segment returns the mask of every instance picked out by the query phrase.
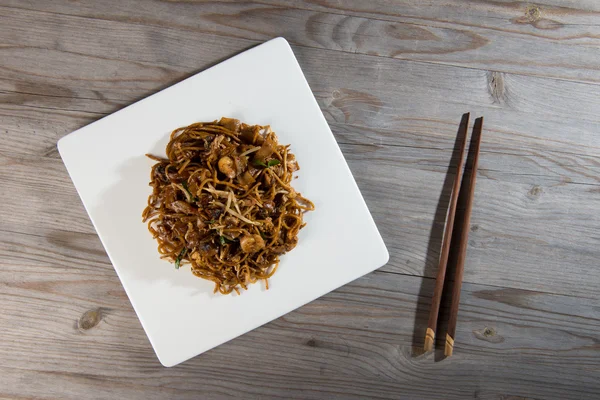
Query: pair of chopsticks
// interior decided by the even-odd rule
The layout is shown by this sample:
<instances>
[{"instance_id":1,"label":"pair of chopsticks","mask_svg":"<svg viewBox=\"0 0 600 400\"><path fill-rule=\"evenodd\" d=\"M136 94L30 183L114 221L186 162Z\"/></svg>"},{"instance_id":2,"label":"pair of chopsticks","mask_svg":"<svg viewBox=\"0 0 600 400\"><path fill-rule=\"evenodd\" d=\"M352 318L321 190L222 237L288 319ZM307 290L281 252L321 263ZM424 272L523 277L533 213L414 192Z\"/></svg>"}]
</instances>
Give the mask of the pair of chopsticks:
<instances>
[{"instance_id":1,"label":"pair of chopsticks","mask_svg":"<svg viewBox=\"0 0 600 400\"><path fill-rule=\"evenodd\" d=\"M463 225L457 245L456 268L451 297L451 305L445 344L445 356L450 357L453 352L461 288L462 284L467 247L471 212L475 188L478 163L483 123L483 117L475 119L471 140L471 146L476 146L469 150L472 154L471 174L467 184L469 185L463 193L465 194L464 203L465 207ZM436 281L425 339L424 350L430 352L433 348L438 318L452 238L452 234L455 224L455 217L463 175L463 162L467 139L467 134L470 114L468 113L463 116L458 134L459 146L459 156L456 175L453 185L446 222Z\"/></svg>"}]
</instances>

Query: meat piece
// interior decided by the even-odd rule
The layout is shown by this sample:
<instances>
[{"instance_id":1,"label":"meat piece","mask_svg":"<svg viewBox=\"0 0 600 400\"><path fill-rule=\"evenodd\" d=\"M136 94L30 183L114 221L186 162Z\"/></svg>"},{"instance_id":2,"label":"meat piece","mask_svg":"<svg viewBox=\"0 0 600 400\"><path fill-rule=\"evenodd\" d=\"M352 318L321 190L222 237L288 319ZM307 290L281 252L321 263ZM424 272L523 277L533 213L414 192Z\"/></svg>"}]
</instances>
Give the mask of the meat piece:
<instances>
[{"instance_id":1,"label":"meat piece","mask_svg":"<svg viewBox=\"0 0 600 400\"><path fill-rule=\"evenodd\" d=\"M181 178L177 172L174 168L169 168L171 169L168 169L166 174L168 178L171 182L179 183L181 180Z\"/></svg>"},{"instance_id":2,"label":"meat piece","mask_svg":"<svg viewBox=\"0 0 600 400\"><path fill-rule=\"evenodd\" d=\"M180 183L185 180L189 177L189 172L185 170L180 174L177 171L174 167L173 167L166 169L166 174L169 180L174 183Z\"/></svg>"},{"instance_id":3,"label":"meat piece","mask_svg":"<svg viewBox=\"0 0 600 400\"><path fill-rule=\"evenodd\" d=\"M226 235L228 239L233 240L237 239L241 234L239 231L228 231Z\"/></svg>"},{"instance_id":4,"label":"meat piece","mask_svg":"<svg viewBox=\"0 0 600 400\"><path fill-rule=\"evenodd\" d=\"M226 156L219 159L218 163L218 167L220 171L228 177L231 178L235 178L237 173L236 168L236 167L232 158L228 156Z\"/></svg>"},{"instance_id":5,"label":"meat piece","mask_svg":"<svg viewBox=\"0 0 600 400\"><path fill-rule=\"evenodd\" d=\"M247 170L254 179L256 179L263 169L262 167L256 166L255 167L252 163L248 165L248 170Z\"/></svg>"},{"instance_id":6,"label":"meat piece","mask_svg":"<svg viewBox=\"0 0 600 400\"><path fill-rule=\"evenodd\" d=\"M188 224L188 229L186 235L185 233L185 238L188 247L192 247L193 248L198 247L203 236L196 228L195 230L193 226L190 222L190 224Z\"/></svg>"},{"instance_id":7,"label":"meat piece","mask_svg":"<svg viewBox=\"0 0 600 400\"><path fill-rule=\"evenodd\" d=\"M254 177L251 175L249 171L246 171L238 177L238 180L240 184L244 186L248 186L252 185L255 181Z\"/></svg>"},{"instance_id":8,"label":"meat piece","mask_svg":"<svg viewBox=\"0 0 600 400\"><path fill-rule=\"evenodd\" d=\"M274 202L270 200L265 200L267 201L263 201L263 206L264 207L259 210L259 216L264 219L274 214L275 210L275 204Z\"/></svg>"},{"instance_id":9,"label":"meat piece","mask_svg":"<svg viewBox=\"0 0 600 400\"><path fill-rule=\"evenodd\" d=\"M160 164L155 168L153 170L153 178L162 182L168 182L167 176L166 176L165 172L165 168L166 164Z\"/></svg>"},{"instance_id":10,"label":"meat piece","mask_svg":"<svg viewBox=\"0 0 600 400\"><path fill-rule=\"evenodd\" d=\"M192 142L181 142L183 143L178 143L175 145L176 147L185 159L192 159L198 156L199 156L200 152L197 150L188 149L191 147L196 147L196 143ZM198 159L195 161L199 162L200 160Z\"/></svg>"},{"instance_id":11,"label":"meat piece","mask_svg":"<svg viewBox=\"0 0 600 400\"><path fill-rule=\"evenodd\" d=\"M263 187L266 189L270 188L273 184L273 179L270 174L266 173L264 176L263 181Z\"/></svg>"},{"instance_id":12,"label":"meat piece","mask_svg":"<svg viewBox=\"0 0 600 400\"><path fill-rule=\"evenodd\" d=\"M296 246L298 242L298 241L297 237L292 238L289 242L285 243L285 248L287 252L288 252L294 249Z\"/></svg>"},{"instance_id":13,"label":"meat piece","mask_svg":"<svg viewBox=\"0 0 600 400\"><path fill-rule=\"evenodd\" d=\"M247 169L248 163L248 158L245 156L241 156L235 155L237 156L233 156L234 165L235 165L236 176L238 176L243 173Z\"/></svg>"},{"instance_id":14,"label":"meat piece","mask_svg":"<svg viewBox=\"0 0 600 400\"><path fill-rule=\"evenodd\" d=\"M267 217L263 222L261 228L262 231L270 235L272 235L275 231L275 227L270 217Z\"/></svg>"},{"instance_id":15,"label":"meat piece","mask_svg":"<svg viewBox=\"0 0 600 400\"><path fill-rule=\"evenodd\" d=\"M226 136L222 135L218 135L210 144L208 152L205 152L203 156L204 162L207 164L211 164L215 163L218 159L221 153L222 142Z\"/></svg>"},{"instance_id":16,"label":"meat piece","mask_svg":"<svg viewBox=\"0 0 600 400\"><path fill-rule=\"evenodd\" d=\"M192 254L192 258L199 260L201 255L209 256L213 255L217 253L217 249L215 245L211 242L202 242L198 247L198 254L195 258Z\"/></svg>"},{"instance_id":17,"label":"meat piece","mask_svg":"<svg viewBox=\"0 0 600 400\"><path fill-rule=\"evenodd\" d=\"M247 235L243 236L240 240L240 246L243 252L251 254L263 249L265 245L264 241L261 236L257 234Z\"/></svg>"},{"instance_id":18,"label":"meat piece","mask_svg":"<svg viewBox=\"0 0 600 400\"><path fill-rule=\"evenodd\" d=\"M248 159L246 156L242 156L234 154L222 157L218 160L218 167L221 172L230 178L234 178L246 171L248 164Z\"/></svg>"},{"instance_id":19,"label":"meat piece","mask_svg":"<svg viewBox=\"0 0 600 400\"><path fill-rule=\"evenodd\" d=\"M197 211L197 209L188 203L184 201L178 200L179 201L174 201L168 204L167 207L178 213L191 214L195 214Z\"/></svg>"},{"instance_id":20,"label":"meat piece","mask_svg":"<svg viewBox=\"0 0 600 400\"><path fill-rule=\"evenodd\" d=\"M179 236L183 236L186 234L187 230L187 224L183 222L179 221L177 221L172 225L172 229L173 231L176 235L175 237Z\"/></svg>"},{"instance_id":21,"label":"meat piece","mask_svg":"<svg viewBox=\"0 0 600 400\"><path fill-rule=\"evenodd\" d=\"M198 263L201 262L201 258L199 253L200 252L196 251L191 254L191 259Z\"/></svg>"},{"instance_id":22,"label":"meat piece","mask_svg":"<svg viewBox=\"0 0 600 400\"><path fill-rule=\"evenodd\" d=\"M203 208L207 208L212 200L213 200L213 197L211 195L204 193L203 193L198 196L198 201L196 202L199 206Z\"/></svg>"},{"instance_id":23,"label":"meat piece","mask_svg":"<svg viewBox=\"0 0 600 400\"><path fill-rule=\"evenodd\" d=\"M223 211L221 208L207 208L206 211L209 216L211 219L212 220L218 220Z\"/></svg>"},{"instance_id":24,"label":"meat piece","mask_svg":"<svg viewBox=\"0 0 600 400\"><path fill-rule=\"evenodd\" d=\"M165 238L166 238L170 237L171 233L171 231L170 226L163 224L159 224L156 226L156 230L160 237Z\"/></svg>"},{"instance_id":25,"label":"meat piece","mask_svg":"<svg viewBox=\"0 0 600 400\"><path fill-rule=\"evenodd\" d=\"M274 246L269 249L274 253L275 253L279 255L284 254L286 251L286 249L284 245L280 245L278 246Z\"/></svg>"},{"instance_id":26,"label":"meat piece","mask_svg":"<svg viewBox=\"0 0 600 400\"><path fill-rule=\"evenodd\" d=\"M224 226L225 224L226 228L229 228L238 227L240 222L237 218L230 216L228 216L223 219Z\"/></svg>"},{"instance_id":27,"label":"meat piece","mask_svg":"<svg viewBox=\"0 0 600 400\"><path fill-rule=\"evenodd\" d=\"M292 173L299 170L300 168L293 154L288 153L287 158L287 170L291 173Z\"/></svg>"},{"instance_id":28,"label":"meat piece","mask_svg":"<svg viewBox=\"0 0 600 400\"><path fill-rule=\"evenodd\" d=\"M275 203L271 200L265 200L267 201L263 201L263 205L266 210L270 212L273 212L275 207Z\"/></svg>"}]
</instances>

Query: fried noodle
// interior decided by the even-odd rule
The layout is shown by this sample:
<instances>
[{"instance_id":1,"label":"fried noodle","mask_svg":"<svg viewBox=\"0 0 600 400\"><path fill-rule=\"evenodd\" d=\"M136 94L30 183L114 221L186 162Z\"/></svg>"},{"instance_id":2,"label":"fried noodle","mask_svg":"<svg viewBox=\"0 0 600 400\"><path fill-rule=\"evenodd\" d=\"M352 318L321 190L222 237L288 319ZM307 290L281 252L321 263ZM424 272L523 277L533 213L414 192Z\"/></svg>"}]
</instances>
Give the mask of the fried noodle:
<instances>
[{"instance_id":1,"label":"fried noodle","mask_svg":"<svg viewBox=\"0 0 600 400\"><path fill-rule=\"evenodd\" d=\"M268 289L268 278L274 274L279 264L281 255L293 249L298 244L298 231L304 227L303 214L314 209L313 203L294 190L290 183L299 166L288 145L281 145L269 126L247 125L235 119L223 118L218 121L192 124L173 131L166 149L167 159L146 155L157 162L152 168L150 185L153 189L142 217L150 232L157 241L161 257L175 263L176 268L189 263L195 276L215 282L214 292L228 294L261 280L265 280Z\"/></svg>"}]
</instances>

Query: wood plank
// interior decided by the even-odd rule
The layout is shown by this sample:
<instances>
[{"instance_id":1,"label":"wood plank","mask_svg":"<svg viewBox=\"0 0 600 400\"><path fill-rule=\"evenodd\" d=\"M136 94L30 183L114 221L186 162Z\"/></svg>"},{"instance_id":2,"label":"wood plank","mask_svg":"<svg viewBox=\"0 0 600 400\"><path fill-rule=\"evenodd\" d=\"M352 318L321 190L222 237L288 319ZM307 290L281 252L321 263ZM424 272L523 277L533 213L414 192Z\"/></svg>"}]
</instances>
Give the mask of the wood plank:
<instances>
[{"instance_id":1,"label":"wood plank","mask_svg":"<svg viewBox=\"0 0 600 400\"><path fill-rule=\"evenodd\" d=\"M89 100L100 99L106 102L119 101L126 95L129 103L161 88L166 87L235 53L255 45L256 41L241 39L229 39L222 43L219 36L208 34L200 40L184 31L163 28L152 34L154 28L133 23L105 21L43 13L32 13L0 7L0 17L3 22L0 28L3 40L0 77L4 80L0 90L13 92L60 96L71 107L78 107L78 99ZM168 52L153 50L154 45L159 45ZM30 59L39 57L44 59L32 64Z\"/></svg>"},{"instance_id":2,"label":"wood plank","mask_svg":"<svg viewBox=\"0 0 600 400\"><path fill-rule=\"evenodd\" d=\"M318 67L323 58L308 53L301 60L316 66L308 71L309 78L329 121L341 132L349 125L368 128L363 130L369 143L403 145L403 135L415 140L412 145L436 147L449 145L456 121L456 115L472 105L470 93L479 93L480 108L489 92L485 75L477 71L408 64L394 71L392 65L385 65L390 83L399 88L398 93L386 93L380 97L369 96L363 87L344 88L347 82L341 82L333 87L322 85L337 78ZM564 109L591 119L595 118L593 110L599 101L597 93L587 86L543 80L532 86L525 77L504 77L504 81L515 81L508 87L520 108L529 105L518 100L528 98L545 88L543 104L531 103L526 117L506 104L500 107L488 98L487 107L480 110L486 113L487 129L494 133L487 136L485 145L491 151L500 153L498 163L522 174L545 174L544 170L563 179L585 183L598 182L596 155L600 152L595 137L596 121L571 120L565 113L557 120L548 114L548 109L561 98L570 97ZM53 90L51 85L41 86L42 95L29 94L35 85L31 82L25 92L7 93L5 100L8 104L1 111L9 124L6 134L24 145L16 149L29 154L53 154L52 137L27 142L32 132L42 132L45 137L53 125L47 123L46 119L66 121L66 114L75 113L77 118L81 112L72 111L72 105L82 101L88 115L84 113L69 126L74 129L124 105L143 94L130 95L121 94L122 99L106 101L106 95L92 94L95 98L82 98L90 93L76 94L64 84L61 91L70 90L72 97L66 105L63 96L46 95ZM432 110L430 98L432 93L440 93L435 97L453 96L458 104L450 110ZM460 93L446 84L445 80L460 81L471 86ZM383 76L363 86L382 86ZM55 137L57 141L68 128L59 125ZM351 65L346 65L347 74L361 73L360 69L353 71ZM526 154L527 158L512 160L512 154ZM379 67L370 68L369 75L383 69ZM410 108L406 108L405 98L411 98ZM86 86L85 79L75 86ZM591 155L574 157L570 153ZM423 73L413 73L417 66ZM6 150L15 151L15 146L11 145ZM340 63L351 64L340 57ZM571 176L570 171L576 171L578 176ZM441 78L424 80L426 76ZM358 136L356 140L365 141Z\"/></svg>"},{"instance_id":3,"label":"wood plank","mask_svg":"<svg viewBox=\"0 0 600 400\"><path fill-rule=\"evenodd\" d=\"M415 356L415 348L421 345L434 280L379 272L371 274L267 325L174 368L164 369L157 361L115 274L95 252L88 253L85 244L95 244L72 233L55 241L50 249L44 232L39 236L0 233L3 260L0 322L4 328L0 334L0 356L3 360L0 395L7 397L22 395L51 398L50 388L69 388L59 392L61 398L79 398L92 389L100 397L136 398L145 396L189 398L201 395L221 397L239 395L296 398L396 398L400 395L459 398L479 392L479 399L505 395L551 398L582 398L600 393L598 354L600 315L597 308L581 299L529 291L464 284L455 358L435 363L435 355ZM36 259L20 260L6 244L7 240L36 251ZM86 311L100 309L95 325L83 329L76 323ZM431 387L428 376L433 375L444 384ZM285 364L273 356L286 354ZM92 262L81 262L88 255ZM31 382L25 377L39 376Z\"/></svg>"},{"instance_id":4,"label":"wood plank","mask_svg":"<svg viewBox=\"0 0 600 400\"><path fill-rule=\"evenodd\" d=\"M600 152L596 131L599 118L597 112L600 96L595 86L515 75L501 74L469 69L417 63L296 47L295 51L322 108L331 122L402 132L440 134L435 129L452 131L457 117L467 110L486 115L486 129L495 133L487 139L502 145L502 152L523 152L528 145L534 149L541 147L564 153L584 154L596 157ZM5 102L12 105L55 109L106 114L189 75L195 68L209 65L219 59L235 53L257 43L246 39L224 38L208 34L109 21L92 21L88 19L54 15L54 25L39 25L39 32L27 47L10 46L3 50L7 56L0 59ZM53 26L61 26L79 40L62 37ZM11 33L17 26L11 27L8 41L16 43L22 36ZM176 57L172 52L175 43L186 50ZM95 41L92 32L103 31L105 40ZM439 101L452 99L441 109ZM50 41L61 44L49 50ZM141 45L149 41L152 52ZM349 76L362 76L360 80L351 80ZM20 64L28 66L16 72ZM157 35L164 39L150 40Z\"/></svg>"},{"instance_id":5,"label":"wood plank","mask_svg":"<svg viewBox=\"0 0 600 400\"><path fill-rule=\"evenodd\" d=\"M520 176L517 182L512 181L510 171L501 173L480 171L472 221L472 230L464 281L469 282L598 298L595 288L600 273L595 266L600 255L600 238L596 233L600 217L594 210L600 209L599 186L570 183L555 179L536 176ZM341 145L345 155L392 256L385 271L421 276L434 277L441 244L442 223L439 219L439 198L447 203L449 187L443 189L448 167L432 165L425 169L414 165L410 157L396 157L397 147L390 146L364 152L362 145ZM14 159L0 154L0 177L6 189L0 193L0 215L6 230L34 234L42 223L46 229L94 234L94 230L60 160L49 158ZM485 165L486 153L482 153L482 166ZM510 176L498 179L503 174Z\"/></svg>"},{"instance_id":6,"label":"wood plank","mask_svg":"<svg viewBox=\"0 0 600 400\"><path fill-rule=\"evenodd\" d=\"M558 183L566 182L596 185L599 181L599 165L596 156L576 154L583 146L571 146L563 141L554 143L510 131L503 133L492 132L487 136L482 151L487 154L482 161L482 170L490 179L528 182L535 176ZM358 145L357 150L366 157L382 147L394 146L393 154L389 151L384 163L401 162L406 165L425 170L443 170L452 160L453 132L456 128L455 121L437 121L424 118L405 122L399 131L382 128L374 128L329 121L339 145ZM32 104L26 106L7 103L0 106L0 115L4 123L4 141L0 141L0 153L29 159L33 156L59 158L56 143L61 137L108 114L102 101L91 102L87 111L73 111L58 108L61 104L39 95L27 95L31 104L43 97L44 106L39 108ZM111 106L115 111L121 106Z\"/></svg>"},{"instance_id":7,"label":"wood plank","mask_svg":"<svg viewBox=\"0 0 600 400\"><path fill-rule=\"evenodd\" d=\"M96 233L63 164L59 159L42 157L38 158L18 159L4 157L0 156L0 182L2 182L2 191L0 191L0 216L3 228L17 232L35 233L40 226L58 230L86 233Z\"/></svg>"},{"instance_id":8,"label":"wood plank","mask_svg":"<svg viewBox=\"0 0 600 400\"><path fill-rule=\"evenodd\" d=\"M458 0L446 1L443 5L415 3L407 0L391 2L382 0L368 2L348 1L343 3L327 1L314 2L273 0L247 3L161 2L131 2L109 1L100 11L94 1L79 1L77 8L66 2L6 1L5 6L14 7L11 13L18 14L17 9L45 12L51 14L35 18L35 25L25 23L17 30L36 31L39 25L52 24L57 13L87 18L93 25L98 20L126 21L131 23L170 28L190 32L210 32L225 36L261 41L277 36L284 36L296 45L301 46L477 68L598 83L600 76L594 50L599 44L600 31L596 23L600 10L592 1L572 3L567 6L563 2L550 0L540 1L535 4L507 1L489 1L471 2L467 5ZM170 15L167 24L160 15Z\"/></svg>"},{"instance_id":9,"label":"wood plank","mask_svg":"<svg viewBox=\"0 0 600 400\"><path fill-rule=\"evenodd\" d=\"M43 103L48 106L31 105L39 95L35 95L12 92L2 92L0 96L0 118L2 122L0 146L0 152L5 154L46 157L59 158L57 143L58 139L77 129L98 119L105 115L87 111L76 111L58 108L63 100L54 101L54 95L51 100L45 99ZM29 104L14 104L10 102L17 96L21 96ZM94 109L100 106L88 107ZM77 99L70 100L68 101L77 101Z\"/></svg>"},{"instance_id":10,"label":"wood plank","mask_svg":"<svg viewBox=\"0 0 600 400\"><path fill-rule=\"evenodd\" d=\"M553 142L513 132L496 132L486 129L486 136L481 151L486 155L481 161L480 172L490 179L522 183L529 183L537 177L550 184L571 183L597 185L600 172L597 157L577 153L579 148ZM355 149L365 157L377 154L386 165L395 165L399 161L408 166L424 170L444 170L450 165L456 165L456 159L452 153L457 127L457 121L438 121L425 118L414 121L408 120L398 131L382 128L365 127L335 122L329 122L338 143L344 145L359 146Z\"/></svg>"},{"instance_id":11,"label":"wood plank","mask_svg":"<svg viewBox=\"0 0 600 400\"><path fill-rule=\"evenodd\" d=\"M596 233L600 222L595 211L600 207L597 186L544 182L538 177L531 177L529 183L509 183L488 178L482 172L478 177L464 281L526 289L532 289L597 298L596 283L600 273L596 268L600 238ZM447 205L450 187L442 192L445 176L443 172L425 172L388 164L382 165L372 153L367 159L347 149L346 154L355 177L386 243L391 256L385 270L429 277L435 276L441 243L443 226L438 207L440 193Z\"/></svg>"},{"instance_id":12,"label":"wood plank","mask_svg":"<svg viewBox=\"0 0 600 400\"><path fill-rule=\"evenodd\" d=\"M110 105L103 99L88 99L83 110L72 110L61 97L24 93L6 92L0 94L3 103L0 107L0 115L3 119L4 136L7 140L0 142L0 153L48 156L57 158L56 141L66 134L125 106L125 101L111 101ZM487 136L483 151L488 153L483 167L488 173L518 171L512 178L517 180L520 175L536 175L552 177L566 181L580 183L597 183L599 178L597 157L578 154L588 148L561 140L548 143L546 139L511 131L500 131ZM409 149L396 148L397 157L415 163L424 168L448 165L453 138L452 133L456 127L455 121L443 121L425 118L411 120L408 116L398 131L381 128L373 128L336 122L329 118L331 127L340 144L363 144L380 147L387 145L405 147ZM574 135L570 126L561 130L569 136ZM78 98L69 98L68 102L77 103L83 101ZM359 106L353 105L354 112L361 112ZM414 148L421 149L417 153Z\"/></svg>"},{"instance_id":13,"label":"wood plank","mask_svg":"<svg viewBox=\"0 0 600 400\"><path fill-rule=\"evenodd\" d=\"M576 399L600 397L600 310L597 306L600 208L600 139L597 134L600 103L598 57L600 5L592 0L542 0L534 4L504 0L426 2L374 0L366 2L260 0L256 2L139 1L119 2L64 1L6 0L0 6L0 221L0 398L82 399L247 398L351 399L378 398ZM281 34L289 39L389 248L390 264L277 320L169 370L159 364L61 162L54 144L64 135L251 46ZM442 360L439 353L421 355L439 247L443 206L448 197L446 182L458 120L464 111L485 115L486 127L458 325L455 357ZM438 338L443 337L448 302L444 300Z\"/></svg>"},{"instance_id":14,"label":"wood plank","mask_svg":"<svg viewBox=\"0 0 600 400\"><path fill-rule=\"evenodd\" d=\"M574 52L588 52L597 47L598 33L597 19L600 14L598 3L592 0L582 1L543 0L533 3L508 0L490 0L465 2L460 0L442 2L416 3L410 0L394 1L378 0L366 3L358 0L340 2L327 0L318 2L297 0L292 3L279 0L268 0L264 2L277 6L296 7L308 10L339 14L340 22L332 29L326 25L323 31L332 32L337 45L346 44L349 52L360 52L363 45L375 47L365 53L499 71L527 74L597 83L597 60L593 57L574 58ZM369 18L356 28L356 32L346 34L343 24L352 26L352 19L360 19ZM437 53L435 44L430 49L428 39L447 44ZM578 49L566 48L565 43L577 45Z\"/></svg>"}]
</instances>

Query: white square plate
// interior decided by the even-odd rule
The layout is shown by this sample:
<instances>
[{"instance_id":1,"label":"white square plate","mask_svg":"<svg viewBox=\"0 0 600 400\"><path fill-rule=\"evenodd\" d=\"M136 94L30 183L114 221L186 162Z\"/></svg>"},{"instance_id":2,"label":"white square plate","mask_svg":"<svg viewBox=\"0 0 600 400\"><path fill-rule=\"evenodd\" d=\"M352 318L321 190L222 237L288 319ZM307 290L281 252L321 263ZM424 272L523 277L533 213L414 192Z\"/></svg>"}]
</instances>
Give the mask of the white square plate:
<instances>
[{"instance_id":1,"label":"white square plate","mask_svg":"<svg viewBox=\"0 0 600 400\"><path fill-rule=\"evenodd\" d=\"M387 250L339 148L287 41L278 38L251 49L66 136L57 143L61 156L90 217L138 316L161 363L166 366L173 366L275 319L385 264L389 258ZM159 258L157 244L140 218L151 190L148 184L152 160L145 157L146 152L164 156L170 132L176 128L198 121L212 121L222 116L237 118L249 124L270 125L284 144L290 144L301 168L293 184L296 189L315 203L316 210L305 215L306 226L300 233L298 246L283 257L279 268L269 282L269 291L261 281L239 295L213 294L214 283L194 277L187 266L176 270L172 264Z\"/></svg>"}]
</instances>

